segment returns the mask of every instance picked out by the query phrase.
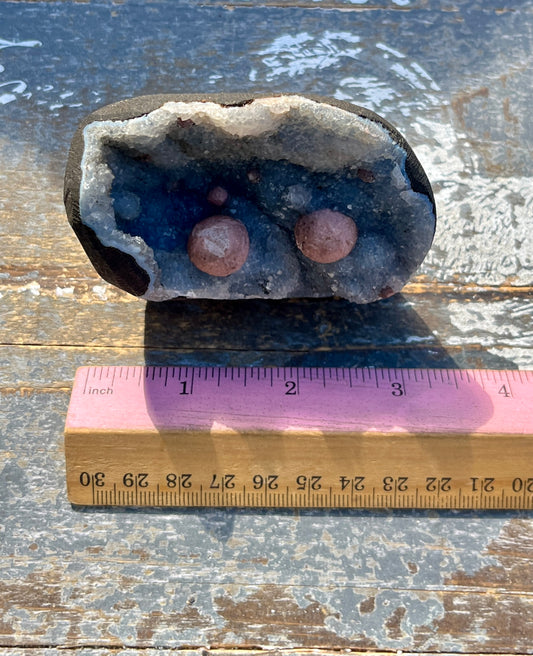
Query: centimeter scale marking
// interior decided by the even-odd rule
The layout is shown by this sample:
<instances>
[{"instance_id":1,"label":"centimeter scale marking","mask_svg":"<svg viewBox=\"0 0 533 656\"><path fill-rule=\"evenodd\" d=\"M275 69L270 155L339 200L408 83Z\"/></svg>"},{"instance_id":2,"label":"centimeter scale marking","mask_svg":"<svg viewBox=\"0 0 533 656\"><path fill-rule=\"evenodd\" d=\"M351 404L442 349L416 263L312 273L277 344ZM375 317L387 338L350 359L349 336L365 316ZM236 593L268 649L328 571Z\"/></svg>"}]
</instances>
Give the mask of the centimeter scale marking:
<instances>
[{"instance_id":1,"label":"centimeter scale marking","mask_svg":"<svg viewBox=\"0 0 533 656\"><path fill-rule=\"evenodd\" d=\"M65 430L68 499L74 504L102 506L217 506L319 508L378 508L533 509L533 372L521 371L343 368L147 367L82 367L76 374Z\"/></svg>"}]
</instances>

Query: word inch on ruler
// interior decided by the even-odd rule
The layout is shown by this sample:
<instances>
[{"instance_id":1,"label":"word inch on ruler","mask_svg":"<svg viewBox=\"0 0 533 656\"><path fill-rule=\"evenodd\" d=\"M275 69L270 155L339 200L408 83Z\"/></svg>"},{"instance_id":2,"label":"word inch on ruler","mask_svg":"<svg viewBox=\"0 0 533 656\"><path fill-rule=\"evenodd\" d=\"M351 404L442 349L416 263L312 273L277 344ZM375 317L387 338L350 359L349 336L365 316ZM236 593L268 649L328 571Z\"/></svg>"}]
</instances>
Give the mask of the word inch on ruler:
<instances>
[{"instance_id":1,"label":"word inch on ruler","mask_svg":"<svg viewBox=\"0 0 533 656\"><path fill-rule=\"evenodd\" d=\"M533 372L517 371L402 369L147 367L84 367L77 371L65 428L68 497L73 504L103 506L240 506L244 507L533 509Z\"/></svg>"}]
</instances>

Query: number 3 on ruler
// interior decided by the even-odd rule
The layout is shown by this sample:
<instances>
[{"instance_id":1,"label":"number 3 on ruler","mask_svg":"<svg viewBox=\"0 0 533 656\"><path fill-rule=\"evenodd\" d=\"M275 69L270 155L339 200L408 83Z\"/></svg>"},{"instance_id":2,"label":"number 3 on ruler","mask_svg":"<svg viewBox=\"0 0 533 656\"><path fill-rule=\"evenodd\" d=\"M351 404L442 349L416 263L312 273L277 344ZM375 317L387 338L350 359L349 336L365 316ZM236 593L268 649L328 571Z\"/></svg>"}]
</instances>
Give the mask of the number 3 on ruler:
<instances>
[{"instance_id":1,"label":"number 3 on ruler","mask_svg":"<svg viewBox=\"0 0 533 656\"><path fill-rule=\"evenodd\" d=\"M391 385L393 389L392 390L392 395L397 397L405 395L404 394L403 385L399 382L393 382Z\"/></svg>"}]
</instances>

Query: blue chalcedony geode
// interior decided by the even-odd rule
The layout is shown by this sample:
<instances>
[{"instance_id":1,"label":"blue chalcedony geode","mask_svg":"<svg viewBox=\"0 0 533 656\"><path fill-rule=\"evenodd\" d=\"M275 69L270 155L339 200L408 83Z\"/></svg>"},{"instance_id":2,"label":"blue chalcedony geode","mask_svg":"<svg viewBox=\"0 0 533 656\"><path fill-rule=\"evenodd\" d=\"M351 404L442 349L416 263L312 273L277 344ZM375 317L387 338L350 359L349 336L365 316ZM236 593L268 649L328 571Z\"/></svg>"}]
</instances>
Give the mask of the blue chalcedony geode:
<instances>
[{"instance_id":1,"label":"blue chalcedony geode","mask_svg":"<svg viewBox=\"0 0 533 656\"><path fill-rule=\"evenodd\" d=\"M425 257L434 236L436 217L434 199L428 179L408 144L390 124L370 111L339 101L293 95L247 97L231 95L203 96L162 95L135 98L104 107L87 117L74 136L65 177L65 202L69 220L98 272L107 280L137 296L156 301L185 297L225 299L339 296L358 303L371 302L398 292ZM193 227L208 217L223 214L245 225L249 238L249 252L243 267L223 277L208 274L191 261L187 247ZM295 242L294 228L300 217L325 209L350 217L357 225L357 241L349 254L332 263L320 263L306 257ZM210 201L212 189L223 189L226 195L221 203Z\"/></svg>"}]
</instances>

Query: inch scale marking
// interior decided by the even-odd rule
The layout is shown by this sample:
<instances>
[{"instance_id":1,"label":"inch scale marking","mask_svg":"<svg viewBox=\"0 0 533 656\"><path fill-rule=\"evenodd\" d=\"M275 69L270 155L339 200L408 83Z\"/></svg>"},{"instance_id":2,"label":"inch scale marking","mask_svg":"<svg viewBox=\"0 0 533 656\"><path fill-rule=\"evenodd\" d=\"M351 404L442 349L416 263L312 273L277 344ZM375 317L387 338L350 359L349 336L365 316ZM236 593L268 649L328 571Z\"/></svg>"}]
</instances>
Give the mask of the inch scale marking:
<instances>
[{"instance_id":1,"label":"inch scale marking","mask_svg":"<svg viewBox=\"0 0 533 656\"><path fill-rule=\"evenodd\" d=\"M533 509L533 372L517 371L404 369L148 367L85 367L77 370L65 430L68 497L73 504L103 506L240 506L244 507Z\"/></svg>"}]
</instances>

